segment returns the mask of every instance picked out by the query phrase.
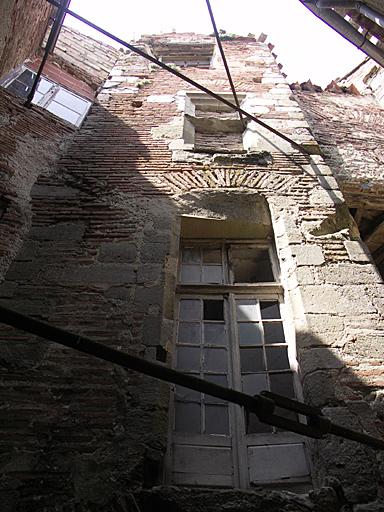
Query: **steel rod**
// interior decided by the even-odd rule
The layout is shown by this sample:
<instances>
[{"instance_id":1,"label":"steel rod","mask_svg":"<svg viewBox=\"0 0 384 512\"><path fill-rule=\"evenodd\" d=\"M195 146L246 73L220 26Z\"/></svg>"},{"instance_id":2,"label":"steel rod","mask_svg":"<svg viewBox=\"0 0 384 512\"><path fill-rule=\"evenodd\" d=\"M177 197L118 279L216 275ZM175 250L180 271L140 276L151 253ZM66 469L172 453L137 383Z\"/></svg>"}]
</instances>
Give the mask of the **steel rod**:
<instances>
[{"instance_id":1,"label":"steel rod","mask_svg":"<svg viewBox=\"0 0 384 512\"><path fill-rule=\"evenodd\" d=\"M57 40L58 35L64 19L65 13L65 7L59 2L55 3L57 10L54 21L52 25L41 62L30 91L24 104L26 107L30 107L41 77L43 71L48 58ZM64 2L66 0L61 0Z\"/></svg>"},{"instance_id":2,"label":"steel rod","mask_svg":"<svg viewBox=\"0 0 384 512\"><path fill-rule=\"evenodd\" d=\"M240 109L240 105L234 84L232 78L227 61L216 24L212 9L211 7L210 0L206 0L206 2L214 32L216 40L223 62L223 63L228 79L232 92L235 102L236 106ZM245 125L242 114L241 112L238 112L240 118L245 128Z\"/></svg>"},{"instance_id":3,"label":"steel rod","mask_svg":"<svg viewBox=\"0 0 384 512\"><path fill-rule=\"evenodd\" d=\"M281 417L274 413L275 401L269 397L257 395L253 396L228 388L204 380L147 360L116 350L90 339L50 325L14 311L0 305L0 322L43 338L77 350L128 369L134 370L163 381L183 386L242 406L248 411L257 415L262 422L304 435L309 437L320 438L329 433L365 444L377 449L384 449L384 441L380 439L333 424L326 418L320 415L312 414L307 415L312 421L307 425ZM290 400L292 407L281 404L279 405L289 410L297 410L297 406ZM304 408L309 406L296 402ZM315 412L314 408L309 408L311 412Z\"/></svg>"},{"instance_id":4,"label":"steel rod","mask_svg":"<svg viewBox=\"0 0 384 512\"><path fill-rule=\"evenodd\" d=\"M306 155L311 155L310 151L290 138L239 107L221 96L176 70L129 43L123 40L104 29L67 8L63 7L64 11L71 16L86 24L87 25L137 54L153 63L196 88L219 101L236 111L240 113L245 117L253 121L281 138L290 144L296 149ZM55 6L61 5L55 0L45 0L49 3Z\"/></svg>"}]
</instances>

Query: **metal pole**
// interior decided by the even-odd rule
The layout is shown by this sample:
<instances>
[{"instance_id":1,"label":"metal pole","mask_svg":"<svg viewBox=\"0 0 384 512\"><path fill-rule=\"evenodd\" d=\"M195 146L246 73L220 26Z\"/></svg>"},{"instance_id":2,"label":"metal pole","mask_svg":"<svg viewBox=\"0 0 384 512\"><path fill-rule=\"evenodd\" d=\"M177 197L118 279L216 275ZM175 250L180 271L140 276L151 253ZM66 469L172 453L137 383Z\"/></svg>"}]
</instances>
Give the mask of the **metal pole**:
<instances>
[{"instance_id":1,"label":"metal pole","mask_svg":"<svg viewBox=\"0 0 384 512\"><path fill-rule=\"evenodd\" d=\"M65 14L65 9L64 5L67 5L64 0L60 0L63 2L63 6L60 2L55 3L57 10L53 24L45 47L44 54L35 78L30 91L24 104L26 107L30 107L37 88L45 65L50 53L51 53L56 42Z\"/></svg>"},{"instance_id":2,"label":"metal pole","mask_svg":"<svg viewBox=\"0 0 384 512\"><path fill-rule=\"evenodd\" d=\"M70 15L106 36L112 39L128 49L153 63L196 88L228 106L234 110L242 114L247 118L253 121L286 141L303 154L309 155L312 153L307 149L280 132L237 106L209 89L169 66L129 43L123 40L72 11L63 7L63 10ZM57 6L61 5L55 0L47 0L48 3Z\"/></svg>"},{"instance_id":3,"label":"metal pole","mask_svg":"<svg viewBox=\"0 0 384 512\"><path fill-rule=\"evenodd\" d=\"M309 437L320 438L329 433L365 444L377 449L384 449L384 441L334 424L319 413L319 409L311 407L299 402L268 392L264 392L260 395L251 396L178 371L156 363L113 349L95 341L49 325L4 307L0 305L0 322L36 335L47 340L52 341L98 358L161 380L186 387L196 391L205 393L242 406L247 410L257 415L262 422L304 435ZM299 423L279 416L273 413L276 405L280 407L307 415L309 419L308 424Z\"/></svg>"},{"instance_id":4,"label":"metal pole","mask_svg":"<svg viewBox=\"0 0 384 512\"><path fill-rule=\"evenodd\" d=\"M210 0L206 0L206 2L212 24L216 40L223 62L228 79L236 105L240 110L240 106L233 81L231 75L223 48L218 30L216 24L212 9L211 7ZM241 112L238 112L240 119L243 123L243 127L246 127Z\"/></svg>"}]
</instances>

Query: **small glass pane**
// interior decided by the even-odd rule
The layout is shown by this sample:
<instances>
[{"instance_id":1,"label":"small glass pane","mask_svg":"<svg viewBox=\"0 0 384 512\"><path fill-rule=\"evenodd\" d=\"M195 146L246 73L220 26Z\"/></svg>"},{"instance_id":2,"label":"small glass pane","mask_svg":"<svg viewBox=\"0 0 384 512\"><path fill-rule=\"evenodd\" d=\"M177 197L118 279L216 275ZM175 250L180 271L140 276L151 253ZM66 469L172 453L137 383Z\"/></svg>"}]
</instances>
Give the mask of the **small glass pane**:
<instances>
[{"instance_id":1,"label":"small glass pane","mask_svg":"<svg viewBox=\"0 0 384 512\"><path fill-rule=\"evenodd\" d=\"M217 264L221 265L222 262L221 257L221 250L219 249L207 249L203 251L203 263L210 263Z\"/></svg>"},{"instance_id":2,"label":"small glass pane","mask_svg":"<svg viewBox=\"0 0 384 512\"><path fill-rule=\"evenodd\" d=\"M204 374L204 379L224 387L228 387L228 383L226 375ZM227 402L219 398L211 396L205 393L204 398L205 403L227 403Z\"/></svg>"},{"instance_id":3,"label":"small glass pane","mask_svg":"<svg viewBox=\"0 0 384 512\"><path fill-rule=\"evenodd\" d=\"M178 332L178 343L187 343L200 344L201 340L201 324L196 322L194 323L180 322Z\"/></svg>"},{"instance_id":4,"label":"small glass pane","mask_svg":"<svg viewBox=\"0 0 384 512\"><path fill-rule=\"evenodd\" d=\"M197 300L181 299L180 302L180 311L179 318L182 320L201 320L201 300Z\"/></svg>"},{"instance_id":5,"label":"small glass pane","mask_svg":"<svg viewBox=\"0 0 384 512\"><path fill-rule=\"evenodd\" d=\"M27 69L25 69L17 78L18 81L21 82L30 88L32 87L34 80L37 74Z\"/></svg>"},{"instance_id":6,"label":"small glass pane","mask_svg":"<svg viewBox=\"0 0 384 512\"><path fill-rule=\"evenodd\" d=\"M204 300L204 320L218 320L216 321L224 320L224 300Z\"/></svg>"},{"instance_id":7,"label":"small glass pane","mask_svg":"<svg viewBox=\"0 0 384 512\"><path fill-rule=\"evenodd\" d=\"M198 265L182 265L181 268L181 282L184 283L200 283L201 281L201 267Z\"/></svg>"},{"instance_id":8,"label":"small glass pane","mask_svg":"<svg viewBox=\"0 0 384 512\"><path fill-rule=\"evenodd\" d=\"M234 283L272 282L275 280L273 274L272 267L269 255L269 250L265 248L249 247L244 247L240 248L231 248L231 263L234 276Z\"/></svg>"},{"instance_id":9,"label":"small glass pane","mask_svg":"<svg viewBox=\"0 0 384 512\"><path fill-rule=\"evenodd\" d=\"M287 347L283 346L279 346L275 347L266 347L266 351L267 363L268 370L282 370L290 368L288 358Z\"/></svg>"},{"instance_id":10,"label":"small glass pane","mask_svg":"<svg viewBox=\"0 0 384 512\"><path fill-rule=\"evenodd\" d=\"M209 348L204 350L204 369L207 371L217 372L221 372L225 373L227 370L227 351L224 349Z\"/></svg>"},{"instance_id":11,"label":"small glass pane","mask_svg":"<svg viewBox=\"0 0 384 512\"><path fill-rule=\"evenodd\" d=\"M194 263L199 264L201 260L200 251L200 249L196 248L184 248L182 252L182 259L183 263Z\"/></svg>"},{"instance_id":12,"label":"small glass pane","mask_svg":"<svg viewBox=\"0 0 384 512\"><path fill-rule=\"evenodd\" d=\"M176 399L180 401L195 401L200 402L201 400L201 395L199 392L180 386L177 385L176 388L175 392L176 396Z\"/></svg>"},{"instance_id":13,"label":"small glass pane","mask_svg":"<svg viewBox=\"0 0 384 512\"><path fill-rule=\"evenodd\" d=\"M221 266L213 265L203 265L202 272L203 270L203 277L202 282L207 283L212 283L216 284L222 283L223 279L222 278L222 268Z\"/></svg>"},{"instance_id":14,"label":"small glass pane","mask_svg":"<svg viewBox=\"0 0 384 512\"><path fill-rule=\"evenodd\" d=\"M279 319L281 318L279 305L277 301L269 302L260 302L261 314L262 319Z\"/></svg>"},{"instance_id":15,"label":"small glass pane","mask_svg":"<svg viewBox=\"0 0 384 512\"><path fill-rule=\"evenodd\" d=\"M205 408L205 434L229 435L229 426L228 407L219 405L206 405Z\"/></svg>"},{"instance_id":16,"label":"small glass pane","mask_svg":"<svg viewBox=\"0 0 384 512\"><path fill-rule=\"evenodd\" d=\"M271 426L261 422L260 421L255 414L250 413L246 413L246 433L248 434L263 433L268 433L272 432L273 428Z\"/></svg>"},{"instance_id":17,"label":"small glass pane","mask_svg":"<svg viewBox=\"0 0 384 512\"><path fill-rule=\"evenodd\" d=\"M220 345L226 345L227 341L226 332L224 323L210 323L204 322L204 340L205 344Z\"/></svg>"},{"instance_id":18,"label":"small glass pane","mask_svg":"<svg viewBox=\"0 0 384 512\"><path fill-rule=\"evenodd\" d=\"M264 322L263 326L264 328L264 336L265 344L281 343L285 343L285 338L284 333L283 326L281 322Z\"/></svg>"},{"instance_id":19,"label":"small glass pane","mask_svg":"<svg viewBox=\"0 0 384 512\"><path fill-rule=\"evenodd\" d=\"M55 101L61 104L78 113L83 114L87 110L89 103L88 101L77 96L67 91L60 89L55 96Z\"/></svg>"},{"instance_id":20,"label":"small glass pane","mask_svg":"<svg viewBox=\"0 0 384 512\"><path fill-rule=\"evenodd\" d=\"M43 96L44 95L37 91L36 91L33 98L32 103L37 104Z\"/></svg>"},{"instance_id":21,"label":"small glass pane","mask_svg":"<svg viewBox=\"0 0 384 512\"><path fill-rule=\"evenodd\" d=\"M201 418L200 411L201 407L200 404L195 403L191 403L175 402L175 429L177 432L196 433L201 433Z\"/></svg>"},{"instance_id":22,"label":"small glass pane","mask_svg":"<svg viewBox=\"0 0 384 512\"><path fill-rule=\"evenodd\" d=\"M267 377L266 373L260 373L258 374L250 374L242 375L242 384L243 392L253 396L260 393L262 391L269 389Z\"/></svg>"},{"instance_id":23,"label":"small glass pane","mask_svg":"<svg viewBox=\"0 0 384 512\"><path fill-rule=\"evenodd\" d=\"M54 85L53 83L47 80L43 77L41 77L37 90L42 94L46 94Z\"/></svg>"},{"instance_id":24,"label":"small glass pane","mask_svg":"<svg viewBox=\"0 0 384 512\"><path fill-rule=\"evenodd\" d=\"M7 88L7 90L13 93L18 96L25 98L26 98L30 90L30 87L21 82L18 81L18 80L14 80Z\"/></svg>"},{"instance_id":25,"label":"small glass pane","mask_svg":"<svg viewBox=\"0 0 384 512\"><path fill-rule=\"evenodd\" d=\"M237 320L249 320L254 321L260 319L256 300L251 299L249 300L237 300L236 302Z\"/></svg>"},{"instance_id":26,"label":"small glass pane","mask_svg":"<svg viewBox=\"0 0 384 512\"><path fill-rule=\"evenodd\" d=\"M293 376L291 372L287 373L278 373L274 374L274 373L270 374L271 390L274 393L282 395L288 398L295 398L293 383Z\"/></svg>"},{"instance_id":27,"label":"small glass pane","mask_svg":"<svg viewBox=\"0 0 384 512\"><path fill-rule=\"evenodd\" d=\"M61 118L71 123L76 125L76 124L79 119L79 114L54 101L53 101L46 107L46 111L47 110Z\"/></svg>"},{"instance_id":28,"label":"small glass pane","mask_svg":"<svg viewBox=\"0 0 384 512\"><path fill-rule=\"evenodd\" d=\"M177 346L177 366L179 370L200 371L200 347L185 347Z\"/></svg>"},{"instance_id":29,"label":"small glass pane","mask_svg":"<svg viewBox=\"0 0 384 512\"><path fill-rule=\"evenodd\" d=\"M244 322L246 323L238 323L239 339L240 345L257 345L262 344L262 338L260 324L258 323Z\"/></svg>"},{"instance_id":30,"label":"small glass pane","mask_svg":"<svg viewBox=\"0 0 384 512\"><path fill-rule=\"evenodd\" d=\"M265 365L264 361L263 348L240 348L241 372L252 372L252 373L265 370Z\"/></svg>"}]
</instances>

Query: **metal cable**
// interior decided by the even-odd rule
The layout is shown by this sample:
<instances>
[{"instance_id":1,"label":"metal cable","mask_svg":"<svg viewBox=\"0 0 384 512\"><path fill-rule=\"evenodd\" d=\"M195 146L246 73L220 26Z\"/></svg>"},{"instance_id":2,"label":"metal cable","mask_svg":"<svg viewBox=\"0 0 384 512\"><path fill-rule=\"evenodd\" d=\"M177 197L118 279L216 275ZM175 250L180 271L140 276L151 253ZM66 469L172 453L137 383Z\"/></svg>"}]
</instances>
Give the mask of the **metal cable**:
<instances>
[{"instance_id":1,"label":"metal cable","mask_svg":"<svg viewBox=\"0 0 384 512\"><path fill-rule=\"evenodd\" d=\"M289 143L297 150L306 155L311 155L311 152L306 148L291 139L277 130L262 121L221 96L183 74L129 43L123 40L72 11L67 8L62 7L65 12L75 18L108 37L137 54L155 64L179 78L238 112L248 119L253 121ZM60 3L56 0L47 0L47 2L55 6L60 6Z\"/></svg>"},{"instance_id":2,"label":"metal cable","mask_svg":"<svg viewBox=\"0 0 384 512\"><path fill-rule=\"evenodd\" d=\"M224 67L227 75L235 102L237 107L240 109L240 105L235 88L231 75L227 61L216 24L212 9L211 7L210 0L206 0L206 2L213 28L216 40L223 62ZM242 114L242 113L238 111L240 119L243 124L243 128L245 125Z\"/></svg>"},{"instance_id":3,"label":"metal cable","mask_svg":"<svg viewBox=\"0 0 384 512\"><path fill-rule=\"evenodd\" d=\"M262 422L309 437L322 439L324 435L329 434L356 441L376 449L384 449L384 441L380 439L332 423L329 419L322 416L321 410L282 396L266 391L259 395L251 396L233 389L227 388L213 383L150 361L116 350L87 338L47 324L16 312L0 305L0 322L43 338L77 350L125 368L133 370L169 383L180 385L242 406L248 411L257 415ZM308 420L307 424L285 418L274 413L276 406L287 410L291 410L307 416Z\"/></svg>"}]
</instances>

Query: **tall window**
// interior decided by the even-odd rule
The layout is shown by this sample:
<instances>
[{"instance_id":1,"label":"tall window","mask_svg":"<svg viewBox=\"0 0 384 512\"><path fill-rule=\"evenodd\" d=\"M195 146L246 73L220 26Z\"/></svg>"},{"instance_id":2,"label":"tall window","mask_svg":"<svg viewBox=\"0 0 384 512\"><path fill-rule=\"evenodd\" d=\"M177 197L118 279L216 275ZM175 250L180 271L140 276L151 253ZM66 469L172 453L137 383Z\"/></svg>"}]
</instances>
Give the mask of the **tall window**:
<instances>
[{"instance_id":1,"label":"tall window","mask_svg":"<svg viewBox=\"0 0 384 512\"><path fill-rule=\"evenodd\" d=\"M90 101L81 97L58 84L44 77L41 77L36 91L33 98L32 102L74 125L80 126L91 105ZM36 73L24 67L23 67L2 82L3 87L7 88L11 92L23 98L27 98L36 76Z\"/></svg>"},{"instance_id":2,"label":"tall window","mask_svg":"<svg viewBox=\"0 0 384 512\"><path fill-rule=\"evenodd\" d=\"M269 390L293 398L297 397L298 387L294 344L290 343L290 335L277 266L271 245L232 241L184 242L181 249L177 309L176 355L175 366L184 372L254 395L263 390ZM248 487L253 485L270 484L301 485L309 481L309 467L302 438L295 434L281 431L262 423L252 414L247 415L241 407L176 385L174 396L171 481L180 484Z\"/></svg>"}]
</instances>

